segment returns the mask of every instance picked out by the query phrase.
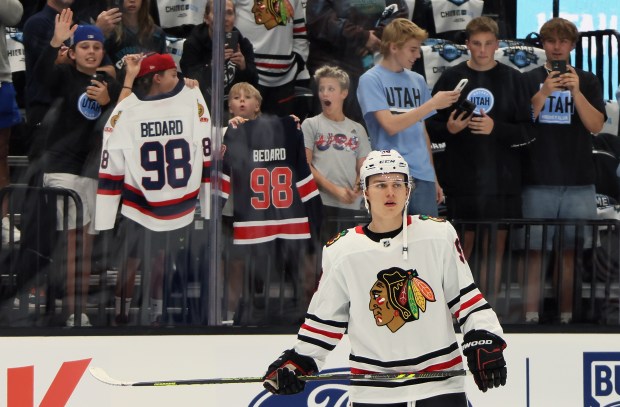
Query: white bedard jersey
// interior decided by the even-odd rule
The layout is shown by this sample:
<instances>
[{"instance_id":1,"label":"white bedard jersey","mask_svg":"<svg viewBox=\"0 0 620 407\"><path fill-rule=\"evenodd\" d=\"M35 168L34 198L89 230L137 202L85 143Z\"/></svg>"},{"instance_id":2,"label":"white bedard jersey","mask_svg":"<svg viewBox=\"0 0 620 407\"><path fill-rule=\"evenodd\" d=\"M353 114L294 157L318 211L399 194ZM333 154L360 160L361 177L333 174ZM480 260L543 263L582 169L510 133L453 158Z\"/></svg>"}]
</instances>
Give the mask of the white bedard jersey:
<instances>
[{"instance_id":1,"label":"white bedard jersey","mask_svg":"<svg viewBox=\"0 0 620 407\"><path fill-rule=\"evenodd\" d=\"M198 197L201 204L201 214L207 218L209 214L208 201L210 185L211 131L209 111L199 90L186 88L181 82L174 91L163 97L145 100L141 100L133 94L118 104L105 127L97 193L97 211L95 225L98 230L113 229L119 202L122 198L121 214L151 230L158 231L169 231L188 225L193 220Z\"/></svg>"},{"instance_id":2,"label":"white bedard jersey","mask_svg":"<svg viewBox=\"0 0 620 407\"><path fill-rule=\"evenodd\" d=\"M300 354L313 357L320 369L347 329L351 345L350 365L352 373L432 371L464 369L464 362L454 330L452 316L456 318L464 334L472 329L485 330L501 336L502 330L496 315L475 285L455 231L451 224L442 220L419 215L408 217L409 260L402 259L402 231L396 237L375 242L365 235L362 227L352 228L342 232L328 242L323 251L323 273L318 289L311 302L306 319L299 332L295 350ZM376 404L414 401L446 393L463 392L465 377L384 381L352 380L349 390L351 401Z\"/></svg>"}]
</instances>

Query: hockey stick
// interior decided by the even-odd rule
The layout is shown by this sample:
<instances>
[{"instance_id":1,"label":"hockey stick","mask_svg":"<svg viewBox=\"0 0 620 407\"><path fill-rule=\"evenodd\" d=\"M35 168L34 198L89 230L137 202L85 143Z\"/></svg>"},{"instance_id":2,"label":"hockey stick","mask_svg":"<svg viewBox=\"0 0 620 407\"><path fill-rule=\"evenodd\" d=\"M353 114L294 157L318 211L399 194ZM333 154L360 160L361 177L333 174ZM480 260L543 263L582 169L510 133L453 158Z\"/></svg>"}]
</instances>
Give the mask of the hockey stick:
<instances>
[{"instance_id":1,"label":"hockey stick","mask_svg":"<svg viewBox=\"0 0 620 407\"><path fill-rule=\"evenodd\" d=\"M178 380L146 381L122 381L111 377L102 369L98 367L90 367L89 370L92 376L103 383L110 385L121 386L153 386L157 387L164 386L197 385L218 384L256 383L264 381L263 377L247 377L225 378ZM355 374L345 373L327 374L304 376L300 376L299 378L306 381L347 380L355 379L376 380L398 380L411 379L434 378L446 378L466 375L466 370L458 370L427 372L393 373Z\"/></svg>"}]
</instances>

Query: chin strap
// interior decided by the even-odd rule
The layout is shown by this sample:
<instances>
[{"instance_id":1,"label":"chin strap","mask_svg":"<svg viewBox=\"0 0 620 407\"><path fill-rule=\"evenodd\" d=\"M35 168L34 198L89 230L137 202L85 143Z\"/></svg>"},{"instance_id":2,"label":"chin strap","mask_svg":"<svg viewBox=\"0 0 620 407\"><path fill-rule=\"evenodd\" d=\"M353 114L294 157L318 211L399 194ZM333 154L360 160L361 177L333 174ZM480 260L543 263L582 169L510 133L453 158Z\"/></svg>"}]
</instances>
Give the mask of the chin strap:
<instances>
[{"instance_id":1,"label":"chin strap","mask_svg":"<svg viewBox=\"0 0 620 407\"><path fill-rule=\"evenodd\" d=\"M403 243L402 252L403 260L407 260L408 258L408 233L407 228L408 230L407 220L408 220L406 207L403 213Z\"/></svg>"},{"instance_id":2,"label":"chin strap","mask_svg":"<svg viewBox=\"0 0 620 407\"><path fill-rule=\"evenodd\" d=\"M403 260L407 260L408 258L408 218L408 205L414 187L413 182L410 178L409 181L409 191L403 212L403 243L402 252Z\"/></svg>"}]
</instances>

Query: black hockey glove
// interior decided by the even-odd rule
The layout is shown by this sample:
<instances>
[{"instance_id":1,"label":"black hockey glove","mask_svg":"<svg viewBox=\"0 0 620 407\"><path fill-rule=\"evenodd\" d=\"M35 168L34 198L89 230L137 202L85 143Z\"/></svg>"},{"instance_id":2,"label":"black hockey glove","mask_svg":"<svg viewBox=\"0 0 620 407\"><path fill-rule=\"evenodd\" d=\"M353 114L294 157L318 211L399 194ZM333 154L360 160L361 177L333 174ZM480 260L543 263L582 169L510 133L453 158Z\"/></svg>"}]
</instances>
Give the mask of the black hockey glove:
<instances>
[{"instance_id":1,"label":"black hockey glove","mask_svg":"<svg viewBox=\"0 0 620 407\"><path fill-rule=\"evenodd\" d=\"M506 363L503 354L503 350L507 346L504 340L498 336L485 330L474 330L465 334L462 346L463 352L467 358L468 366L479 389L484 392L491 388L505 385L507 377Z\"/></svg>"},{"instance_id":2,"label":"black hockey glove","mask_svg":"<svg viewBox=\"0 0 620 407\"><path fill-rule=\"evenodd\" d=\"M283 352L281 356L268 367L267 372L264 376L263 386L273 394L284 395L296 394L304 390L306 382L297 378L301 375L310 375L316 373L318 369L313 358L296 353L292 348Z\"/></svg>"}]
</instances>

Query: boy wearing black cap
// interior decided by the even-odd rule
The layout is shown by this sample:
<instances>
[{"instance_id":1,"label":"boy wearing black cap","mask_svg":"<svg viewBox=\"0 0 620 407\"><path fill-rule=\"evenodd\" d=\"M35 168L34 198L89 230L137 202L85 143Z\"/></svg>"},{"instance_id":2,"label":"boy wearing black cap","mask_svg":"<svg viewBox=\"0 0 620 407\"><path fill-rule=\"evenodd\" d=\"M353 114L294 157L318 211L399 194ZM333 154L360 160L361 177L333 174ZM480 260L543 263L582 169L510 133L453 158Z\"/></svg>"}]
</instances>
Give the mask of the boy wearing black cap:
<instances>
[{"instance_id":1,"label":"boy wearing black cap","mask_svg":"<svg viewBox=\"0 0 620 407\"><path fill-rule=\"evenodd\" d=\"M80 26L72 24L73 12L69 9L65 9L56 16L54 33L49 45L35 66L35 75L39 76L55 100L42 125L46 134L44 150L44 186L70 189L77 192L83 204L83 222L84 230L81 298L82 310L85 307L91 266L90 258L94 231L94 216L98 154L105 108L113 105L120 91L120 86L110 77L97 71L104 57L103 45L104 37L100 29L94 26ZM90 321L84 312L75 323L75 296L78 289L75 284L76 231L75 206L71 201L69 209L69 228L68 233L66 306L69 316L67 326L79 325L90 326ZM55 64L61 45L71 38L71 46L65 53L75 64ZM62 229L64 212L58 203L57 228Z\"/></svg>"}]
</instances>

